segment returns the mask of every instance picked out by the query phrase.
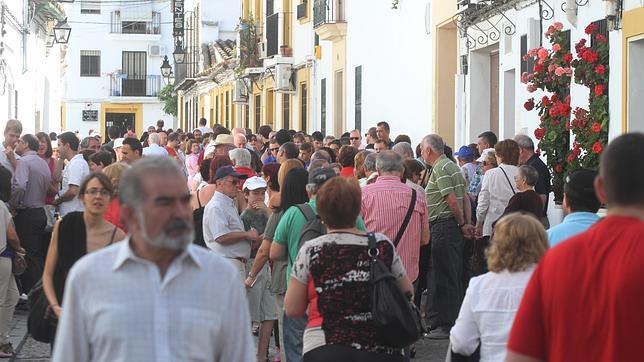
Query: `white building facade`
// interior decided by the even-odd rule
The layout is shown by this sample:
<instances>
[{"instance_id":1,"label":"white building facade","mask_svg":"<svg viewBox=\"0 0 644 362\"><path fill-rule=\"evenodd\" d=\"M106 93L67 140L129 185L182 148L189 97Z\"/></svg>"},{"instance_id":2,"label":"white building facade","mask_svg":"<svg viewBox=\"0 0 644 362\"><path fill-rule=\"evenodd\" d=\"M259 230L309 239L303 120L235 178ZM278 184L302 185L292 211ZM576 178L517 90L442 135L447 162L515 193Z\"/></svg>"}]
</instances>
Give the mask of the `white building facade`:
<instances>
[{"instance_id":1,"label":"white building facade","mask_svg":"<svg viewBox=\"0 0 644 362\"><path fill-rule=\"evenodd\" d=\"M18 119L23 124L23 133L50 132L60 131L62 86L61 75L63 70L61 62L66 52L66 45L56 44L48 48L47 42L55 24L65 17L64 9L53 0L1 0L0 5L0 80L0 128L4 129L5 122L9 119Z\"/></svg>"},{"instance_id":2,"label":"white building facade","mask_svg":"<svg viewBox=\"0 0 644 362\"><path fill-rule=\"evenodd\" d=\"M77 1L65 5L69 23L72 29L66 60L65 89L63 109L63 128L86 136L91 130L98 131L105 137L109 126L114 125L120 127L121 133L131 130L140 135L148 126L155 125L158 120L163 120L166 128L176 128L174 117L163 112L163 103L156 97L166 84L160 70L165 55L170 57L174 49L172 34L172 19L169 1L146 1L126 0L121 2Z\"/></svg>"}]
</instances>

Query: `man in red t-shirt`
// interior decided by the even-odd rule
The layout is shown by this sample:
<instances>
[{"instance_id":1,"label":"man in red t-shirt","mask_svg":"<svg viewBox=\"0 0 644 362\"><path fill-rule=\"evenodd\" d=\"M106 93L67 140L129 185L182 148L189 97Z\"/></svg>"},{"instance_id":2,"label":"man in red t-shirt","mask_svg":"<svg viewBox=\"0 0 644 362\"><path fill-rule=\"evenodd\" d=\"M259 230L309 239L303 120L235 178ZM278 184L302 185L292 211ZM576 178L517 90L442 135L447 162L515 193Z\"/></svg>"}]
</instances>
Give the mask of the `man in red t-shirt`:
<instances>
[{"instance_id":1,"label":"man in red t-shirt","mask_svg":"<svg viewBox=\"0 0 644 362\"><path fill-rule=\"evenodd\" d=\"M174 132L167 136L167 142L165 147L167 151L169 156L176 159L178 156L177 151L179 150L180 142L179 138L179 134Z\"/></svg>"},{"instance_id":2,"label":"man in red t-shirt","mask_svg":"<svg viewBox=\"0 0 644 362\"><path fill-rule=\"evenodd\" d=\"M600 201L608 206L608 216L585 232L558 245L546 254L535 271L527 287L513 325L508 344L507 361L642 361L641 345L644 340L644 181L644 164L640 158L644 153L644 134L633 133L620 136L609 144L601 156L600 173L595 182L595 191Z\"/></svg>"}]
</instances>

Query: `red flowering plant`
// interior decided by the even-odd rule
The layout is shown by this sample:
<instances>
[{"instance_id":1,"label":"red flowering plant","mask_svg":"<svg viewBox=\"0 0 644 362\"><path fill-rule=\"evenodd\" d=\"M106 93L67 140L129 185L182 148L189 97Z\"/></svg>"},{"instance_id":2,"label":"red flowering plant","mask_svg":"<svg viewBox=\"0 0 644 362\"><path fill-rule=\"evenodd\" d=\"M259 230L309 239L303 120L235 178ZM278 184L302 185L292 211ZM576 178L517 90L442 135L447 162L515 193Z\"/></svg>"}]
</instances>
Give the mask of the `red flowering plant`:
<instances>
[{"instance_id":1,"label":"red flowering plant","mask_svg":"<svg viewBox=\"0 0 644 362\"><path fill-rule=\"evenodd\" d=\"M608 85L609 75L609 46L606 37L599 33L599 29L596 24L589 24L584 31L593 39L590 47L586 45L586 39L581 39L575 46L577 58L571 62L575 70L574 75L575 82L590 88L589 103L589 110L578 108L574 111L575 117L571 124L571 128L575 138L572 149L567 158L571 169L584 168L597 170L599 166L599 157L608 141L609 111Z\"/></svg>"},{"instance_id":2,"label":"red flowering plant","mask_svg":"<svg viewBox=\"0 0 644 362\"><path fill-rule=\"evenodd\" d=\"M559 202L563 200L563 193L564 175L566 168L566 157L569 152L570 119L571 113L569 90L573 72L571 66L573 59L572 54L563 50L568 48L562 31L564 26L558 22L550 26L544 34L551 44L551 49L541 48L532 49L524 56L524 60L534 62L534 73L523 73L521 77L522 82L527 84L527 91L532 93L539 89L549 93L538 100L531 98L524 104L524 108L529 111L536 109L540 118L539 128L534 131L535 137L539 142L538 147L547 158L546 162L551 172L555 201Z\"/></svg>"}]
</instances>

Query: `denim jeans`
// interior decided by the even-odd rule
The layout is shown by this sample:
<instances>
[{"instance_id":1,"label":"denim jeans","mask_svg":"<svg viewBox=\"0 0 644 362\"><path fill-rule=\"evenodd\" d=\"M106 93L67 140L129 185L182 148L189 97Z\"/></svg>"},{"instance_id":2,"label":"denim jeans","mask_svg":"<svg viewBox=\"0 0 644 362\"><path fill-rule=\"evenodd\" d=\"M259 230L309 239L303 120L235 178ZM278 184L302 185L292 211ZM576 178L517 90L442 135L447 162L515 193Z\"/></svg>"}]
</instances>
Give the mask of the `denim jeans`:
<instances>
[{"instance_id":1,"label":"denim jeans","mask_svg":"<svg viewBox=\"0 0 644 362\"><path fill-rule=\"evenodd\" d=\"M284 314L283 319L283 328L282 335L283 333L282 349L284 350L286 358L286 362L302 362L303 358L303 334L309 317L292 318L288 317Z\"/></svg>"}]
</instances>

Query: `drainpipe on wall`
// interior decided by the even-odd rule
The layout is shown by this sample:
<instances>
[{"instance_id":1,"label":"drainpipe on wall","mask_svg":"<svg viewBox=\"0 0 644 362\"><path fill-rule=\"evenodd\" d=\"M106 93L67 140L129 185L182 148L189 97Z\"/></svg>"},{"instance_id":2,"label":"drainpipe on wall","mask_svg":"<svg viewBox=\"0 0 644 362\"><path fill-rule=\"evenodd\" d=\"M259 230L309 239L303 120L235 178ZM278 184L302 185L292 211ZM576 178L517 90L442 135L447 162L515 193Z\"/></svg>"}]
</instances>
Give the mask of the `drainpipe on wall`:
<instances>
[{"instance_id":1,"label":"drainpipe on wall","mask_svg":"<svg viewBox=\"0 0 644 362\"><path fill-rule=\"evenodd\" d=\"M576 27L577 23L578 6L575 0L566 0L565 7L565 11L566 17L571 24Z\"/></svg>"}]
</instances>

